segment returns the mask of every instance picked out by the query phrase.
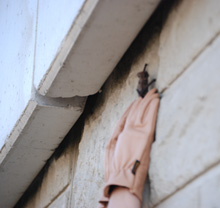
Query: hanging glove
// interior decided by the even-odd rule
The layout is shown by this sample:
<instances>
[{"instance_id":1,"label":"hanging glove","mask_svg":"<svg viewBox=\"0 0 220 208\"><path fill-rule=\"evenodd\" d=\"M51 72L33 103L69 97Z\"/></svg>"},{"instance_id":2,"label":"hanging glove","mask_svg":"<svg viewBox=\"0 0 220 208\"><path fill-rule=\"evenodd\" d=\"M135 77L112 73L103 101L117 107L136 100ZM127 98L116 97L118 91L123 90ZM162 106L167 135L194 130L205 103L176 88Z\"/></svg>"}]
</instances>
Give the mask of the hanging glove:
<instances>
[{"instance_id":1,"label":"hanging glove","mask_svg":"<svg viewBox=\"0 0 220 208\"><path fill-rule=\"evenodd\" d=\"M118 125L109 143L106 148L105 165L105 181L104 194L105 200L99 200L106 205L112 189L114 186L118 186L127 187L129 191L138 197L141 202L142 200L142 194L147 173L149 164L150 156L150 151L154 136L157 113L159 105L159 95L156 91L156 89L151 89L144 98L140 98L130 105L130 106L123 116Z\"/></svg>"}]
</instances>

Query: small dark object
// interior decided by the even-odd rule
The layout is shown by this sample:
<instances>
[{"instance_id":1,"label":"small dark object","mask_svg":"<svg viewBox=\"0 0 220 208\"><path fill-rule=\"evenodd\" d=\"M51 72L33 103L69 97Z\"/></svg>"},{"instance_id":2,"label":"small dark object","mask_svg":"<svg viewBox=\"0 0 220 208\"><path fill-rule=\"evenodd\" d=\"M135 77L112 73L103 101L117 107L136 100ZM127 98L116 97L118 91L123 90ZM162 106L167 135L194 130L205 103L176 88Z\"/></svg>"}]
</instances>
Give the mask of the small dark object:
<instances>
[{"instance_id":1,"label":"small dark object","mask_svg":"<svg viewBox=\"0 0 220 208\"><path fill-rule=\"evenodd\" d=\"M132 169L132 173L135 175L136 172L138 167L139 167L140 163L140 161L136 160L134 165Z\"/></svg>"},{"instance_id":2,"label":"small dark object","mask_svg":"<svg viewBox=\"0 0 220 208\"><path fill-rule=\"evenodd\" d=\"M148 87L156 81L156 79L153 79L148 85L148 79L149 75L147 71L146 70L146 66L147 68L148 64L145 64L143 71L138 73L137 75L139 79L137 90L137 91L140 97L141 95L142 99L147 93L148 91Z\"/></svg>"}]
</instances>

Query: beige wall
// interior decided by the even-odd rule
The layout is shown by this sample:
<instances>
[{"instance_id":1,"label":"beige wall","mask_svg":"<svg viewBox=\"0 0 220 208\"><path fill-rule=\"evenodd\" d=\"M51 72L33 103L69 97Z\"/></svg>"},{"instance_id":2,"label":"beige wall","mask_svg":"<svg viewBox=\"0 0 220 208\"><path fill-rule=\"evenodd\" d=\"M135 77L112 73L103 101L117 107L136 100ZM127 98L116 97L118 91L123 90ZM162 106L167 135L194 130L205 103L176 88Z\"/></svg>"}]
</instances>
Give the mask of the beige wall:
<instances>
[{"instance_id":1,"label":"beige wall","mask_svg":"<svg viewBox=\"0 0 220 208\"><path fill-rule=\"evenodd\" d=\"M105 146L111 135L119 118L131 102L137 98L136 88L137 80L136 74L143 69L145 63L149 63L149 72L152 78L157 78L156 86L162 93L162 97L159 112L156 131L156 140L153 145L151 153L151 160L149 172L149 178L145 188L143 207L155 207L162 208L171 207L196 208L219 207L220 191L220 104L220 67L220 25L219 21L220 15L220 5L218 0L194 0L190 1L179 1L169 10L165 4L153 17L145 27L119 63L112 75L108 79L101 92L90 100L94 106L89 114L84 113L82 120L86 118L79 146L76 142L67 146L61 156L53 160L45 173L41 184L34 195L27 200L26 207L64 207L85 208L96 207L101 194L104 178L104 154ZM77 139L74 132L69 136L72 140ZM169 14L167 19L162 14Z\"/></svg>"}]
</instances>

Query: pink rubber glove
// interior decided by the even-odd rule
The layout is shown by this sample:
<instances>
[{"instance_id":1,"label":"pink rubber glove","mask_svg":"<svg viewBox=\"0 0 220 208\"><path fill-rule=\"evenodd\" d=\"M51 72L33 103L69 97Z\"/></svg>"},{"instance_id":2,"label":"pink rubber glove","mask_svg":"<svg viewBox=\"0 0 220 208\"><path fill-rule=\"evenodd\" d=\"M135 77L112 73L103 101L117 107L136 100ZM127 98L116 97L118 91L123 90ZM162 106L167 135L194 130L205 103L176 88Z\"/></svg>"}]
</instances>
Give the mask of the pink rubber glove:
<instances>
[{"instance_id":1,"label":"pink rubber glove","mask_svg":"<svg viewBox=\"0 0 220 208\"><path fill-rule=\"evenodd\" d=\"M142 201L142 194L147 173L149 164L151 144L152 144L154 137L155 127L157 115L159 104L159 95L156 91L156 89L151 89L144 98L140 98L130 105L128 109L122 117L109 143L106 148L105 165L105 179L104 198L100 201L107 206L107 201L110 195L112 187L117 186L127 187L130 192L137 196L140 201Z\"/></svg>"}]
</instances>

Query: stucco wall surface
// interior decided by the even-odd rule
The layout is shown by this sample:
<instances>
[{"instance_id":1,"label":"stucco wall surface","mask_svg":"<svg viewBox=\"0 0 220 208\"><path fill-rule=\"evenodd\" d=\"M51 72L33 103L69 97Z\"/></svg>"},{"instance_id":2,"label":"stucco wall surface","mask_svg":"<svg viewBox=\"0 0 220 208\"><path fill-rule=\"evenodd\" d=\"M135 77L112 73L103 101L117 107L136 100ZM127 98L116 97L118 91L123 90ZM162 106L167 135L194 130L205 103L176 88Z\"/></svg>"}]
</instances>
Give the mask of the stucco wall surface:
<instances>
[{"instance_id":1,"label":"stucco wall surface","mask_svg":"<svg viewBox=\"0 0 220 208\"><path fill-rule=\"evenodd\" d=\"M149 22L145 26L139 35L116 67L114 71L98 94L93 99L92 113L88 114L85 118L80 142L78 148L68 148L58 160L54 160L49 167L47 174L44 178L39 190L31 197L27 201L26 207L66 207L83 208L97 207L97 202L101 194L104 181L104 155L105 147L112 134L117 122L130 103L138 97L135 89L138 81L136 74L143 69L145 63L149 64L150 79L157 78L156 86L161 92L161 100L156 129L156 139L152 146L150 167L143 197L144 198L142 207L147 208L153 207L164 208L170 207L195 208L219 207L220 189L219 183L220 171L220 159L219 155L220 147L220 119L219 114L220 98L219 69L220 41L218 20L220 15L220 8L218 1L198 0L189 1L178 1L168 10L164 9L168 14L167 20L164 16L162 22L157 20L161 18L161 10L157 11ZM42 197L46 198L46 204L39 206L43 201ZM71 159L73 152L78 154ZM52 195L47 192L50 188ZM54 174L60 176L55 179ZM63 180L62 184L57 180ZM76 138L72 134L72 139Z\"/></svg>"}]
</instances>

